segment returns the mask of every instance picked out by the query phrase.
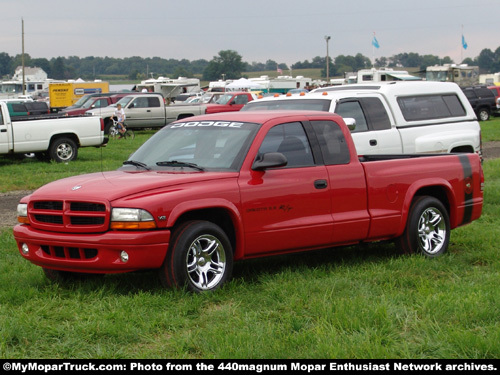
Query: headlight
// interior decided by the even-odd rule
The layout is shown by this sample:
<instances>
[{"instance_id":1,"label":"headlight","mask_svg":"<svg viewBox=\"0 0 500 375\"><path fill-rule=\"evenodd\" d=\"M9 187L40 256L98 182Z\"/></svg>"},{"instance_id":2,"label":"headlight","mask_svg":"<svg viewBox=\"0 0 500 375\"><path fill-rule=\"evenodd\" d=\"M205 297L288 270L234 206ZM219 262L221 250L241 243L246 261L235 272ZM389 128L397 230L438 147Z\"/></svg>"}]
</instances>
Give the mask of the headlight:
<instances>
[{"instance_id":1,"label":"headlight","mask_svg":"<svg viewBox=\"0 0 500 375\"><path fill-rule=\"evenodd\" d=\"M26 224L29 224L29 221L27 213L27 204L23 203L19 203L17 207L17 214L18 222Z\"/></svg>"},{"instance_id":2,"label":"headlight","mask_svg":"<svg viewBox=\"0 0 500 375\"><path fill-rule=\"evenodd\" d=\"M156 224L153 217L150 213L146 211L141 209L131 208L113 208L111 214L111 229L120 230L132 230L151 229L156 228Z\"/></svg>"}]
</instances>

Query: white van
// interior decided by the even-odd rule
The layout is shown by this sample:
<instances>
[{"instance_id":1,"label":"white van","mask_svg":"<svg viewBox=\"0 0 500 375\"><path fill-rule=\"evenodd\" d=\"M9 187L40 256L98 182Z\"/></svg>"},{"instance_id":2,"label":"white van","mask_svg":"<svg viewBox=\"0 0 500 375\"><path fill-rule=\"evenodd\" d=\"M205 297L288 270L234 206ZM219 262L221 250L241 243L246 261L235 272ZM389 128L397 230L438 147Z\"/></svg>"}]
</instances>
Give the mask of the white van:
<instances>
[{"instance_id":1,"label":"white van","mask_svg":"<svg viewBox=\"0 0 500 375\"><path fill-rule=\"evenodd\" d=\"M312 92L302 95L282 95L257 99L247 104L242 111L263 110L314 110L334 112L345 118L355 118L356 128L351 132L359 155L380 154L444 153L457 152L472 152L481 153L481 137L480 126L471 105L458 85L454 83L420 81L410 82L395 81L374 83L354 84L316 89Z\"/></svg>"}]
</instances>

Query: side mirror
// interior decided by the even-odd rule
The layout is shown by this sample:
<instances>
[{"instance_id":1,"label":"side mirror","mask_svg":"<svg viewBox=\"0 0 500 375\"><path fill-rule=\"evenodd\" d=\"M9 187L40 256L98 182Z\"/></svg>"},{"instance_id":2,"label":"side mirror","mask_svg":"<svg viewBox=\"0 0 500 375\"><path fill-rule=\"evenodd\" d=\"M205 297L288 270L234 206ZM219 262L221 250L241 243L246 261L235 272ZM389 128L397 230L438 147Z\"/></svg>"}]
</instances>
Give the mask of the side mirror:
<instances>
[{"instance_id":1,"label":"side mirror","mask_svg":"<svg viewBox=\"0 0 500 375\"><path fill-rule=\"evenodd\" d=\"M282 167L287 165L287 160L284 154L276 152L271 153L266 153L258 155L252 166L252 170L264 170L270 168L275 168Z\"/></svg>"},{"instance_id":2,"label":"side mirror","mask_svg":"<svg viewBox=\"0 0 500 375\"><path fill-rule=\"evenodd\" d=\"M356 127L356 120L353 118L343 118L344 121L346 125L350 131L354 131Z\"/></svg>"}]
</instances>

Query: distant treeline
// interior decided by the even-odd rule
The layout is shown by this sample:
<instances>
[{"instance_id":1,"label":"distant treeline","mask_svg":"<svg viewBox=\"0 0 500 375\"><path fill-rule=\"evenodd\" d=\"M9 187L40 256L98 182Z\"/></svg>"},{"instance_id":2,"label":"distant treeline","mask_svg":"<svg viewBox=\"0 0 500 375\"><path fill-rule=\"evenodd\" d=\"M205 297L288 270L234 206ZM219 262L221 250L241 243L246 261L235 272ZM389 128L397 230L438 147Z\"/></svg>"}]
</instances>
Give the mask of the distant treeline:
<instances>
[{"instance_id":1,"label":"distant treeline","mask_svg":"<svg viewBox=\"0 0 500 375\"><path fill-rule=\"evenodd\" d=\"M25 66L40 67L47 73L49 78L58 79L69 79L80 78L89 80L103 76L118 75L133 80L162 76L167 76L174 78L182 76L186 77L201 76L210 80L222 78L212 76L220 73L221 69L215 69L214 65L226 63L222 71L232 72L224 78L239 78L242 72L254 72L274 70L283 71L285 75L289 69L305 69L318 68L323 69L322 76L326 77L326 57L316 56L311 61L307 60L297 62L290 66L269 59L264 63L254 62L250 63L241 61L241 57L234 51L222 51L210 61L203 59L191 61L187 60L167 59L158 57L146 58L136 56L127 58L95 57L91 56L82 58L76 56L48 58L33 58L28 54L24 55ZM449 56L443 58L433 55L420 55L416 53L401 53L390 57L380 57L375 60L375 67L397 67L418 68L423 71L428 66L455 63ZM354 56L339 55L334 58L330 57L329 73L330 77L343 76L345 72L351 72L372 67L371 59L359 53ZM479 66L481 73L489 73L500 72L500 46L494 52L489 49L483 49L477 58L466 58L462 63ZM16 68L21 65L21 55L11 56L3 51L0 55L0 77L7 78L12 77ZM237 57L238 63L237 69L229 69L227 61L223 62L225 56Z\"/></svg>"}]
</instances>

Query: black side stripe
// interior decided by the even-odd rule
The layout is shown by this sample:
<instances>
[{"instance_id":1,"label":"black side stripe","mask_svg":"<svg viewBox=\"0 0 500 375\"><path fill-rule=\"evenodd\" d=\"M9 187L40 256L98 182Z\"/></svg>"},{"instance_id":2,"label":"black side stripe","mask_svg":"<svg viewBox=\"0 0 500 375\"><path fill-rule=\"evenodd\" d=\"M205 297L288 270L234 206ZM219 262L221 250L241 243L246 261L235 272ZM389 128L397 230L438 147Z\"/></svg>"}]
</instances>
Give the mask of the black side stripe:
<instances>
[{"instance_id":1,"label":"black side stripe","mask_svg":"<svg viewBox=\"0 0 500 375\"><path fill-rule=\"evenodd\" d=\"M473 190L471 189L469 193L467 191L464 186L464 202L465 206L464 209L464 214L461 225L471 222L473 203ZM458 155L463 170L464 180L468 179L472 182L472 168L468 156L465 154L461 155Z\"/></svg>"}]
</instances>

